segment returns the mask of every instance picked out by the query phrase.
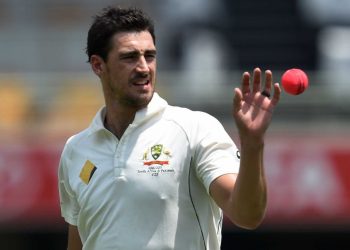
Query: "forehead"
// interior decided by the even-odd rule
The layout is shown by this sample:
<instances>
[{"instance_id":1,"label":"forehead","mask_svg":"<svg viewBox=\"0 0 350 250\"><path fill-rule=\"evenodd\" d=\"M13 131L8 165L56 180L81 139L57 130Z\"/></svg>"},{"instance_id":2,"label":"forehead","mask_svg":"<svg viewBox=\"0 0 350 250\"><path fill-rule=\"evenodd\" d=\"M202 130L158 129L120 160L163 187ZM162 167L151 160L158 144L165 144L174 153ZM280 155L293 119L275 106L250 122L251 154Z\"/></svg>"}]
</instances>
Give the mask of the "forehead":
<instances>
[{"instance_id":1,"label":"forehead","mask_svg":"<svg viewBox=\"0 0 350 250\"><path fill-rule=\"evenodd\" d=\"M114 35L112 40L113 44L113 50L122 51L138 50L139 51L151 50L155 50L155 47L153 39L151 35L148 31L142 31L140 32L121 32Z\"/></svg>"}]
</instances>

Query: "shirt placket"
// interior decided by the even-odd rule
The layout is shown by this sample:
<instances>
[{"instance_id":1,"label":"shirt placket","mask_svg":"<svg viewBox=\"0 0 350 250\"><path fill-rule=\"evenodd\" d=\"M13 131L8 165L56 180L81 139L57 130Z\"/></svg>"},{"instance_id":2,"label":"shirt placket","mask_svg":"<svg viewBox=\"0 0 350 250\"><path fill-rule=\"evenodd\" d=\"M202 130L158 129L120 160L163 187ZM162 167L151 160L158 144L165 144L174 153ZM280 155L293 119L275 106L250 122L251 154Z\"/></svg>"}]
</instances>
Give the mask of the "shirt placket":
<instances>
[{"instance_id":1,"label":"shirt placket","mask_svg":"<svg viewBox=\"0 0 350 250\"><path fill-rule=\"evenodd\" d=\"M117 143L116 151L114 157L114 173L116 178L125 178L125 160L126 162L125 156L125 152L124 154L125 148L129 139L130 133L132 132L133 128L134 127L130 125L126 130L123 135L119 141L118 145Z\"/></svg>"}]
</instances>

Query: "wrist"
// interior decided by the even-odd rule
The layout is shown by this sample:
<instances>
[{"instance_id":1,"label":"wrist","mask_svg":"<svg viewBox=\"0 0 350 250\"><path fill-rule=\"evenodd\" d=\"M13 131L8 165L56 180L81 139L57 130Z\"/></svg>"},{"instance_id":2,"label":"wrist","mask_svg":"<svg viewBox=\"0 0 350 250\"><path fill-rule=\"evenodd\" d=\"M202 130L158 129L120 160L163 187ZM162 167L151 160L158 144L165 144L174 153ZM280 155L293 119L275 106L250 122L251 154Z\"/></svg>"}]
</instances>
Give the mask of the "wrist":
<instances>
[{"instance_id":1,"label":"wrist","mask_svg":"<svg viewBox=\"0 0 350 250\"><path fill-rule=\"evenodd\" d=\"M252 149L257 150L255 149L263 148L264 146L264 138L263 136L259 136L253 137L255 136L252 136L248 137L240 137L240 144L242 149Z\"/></svg>"}]
</instances>

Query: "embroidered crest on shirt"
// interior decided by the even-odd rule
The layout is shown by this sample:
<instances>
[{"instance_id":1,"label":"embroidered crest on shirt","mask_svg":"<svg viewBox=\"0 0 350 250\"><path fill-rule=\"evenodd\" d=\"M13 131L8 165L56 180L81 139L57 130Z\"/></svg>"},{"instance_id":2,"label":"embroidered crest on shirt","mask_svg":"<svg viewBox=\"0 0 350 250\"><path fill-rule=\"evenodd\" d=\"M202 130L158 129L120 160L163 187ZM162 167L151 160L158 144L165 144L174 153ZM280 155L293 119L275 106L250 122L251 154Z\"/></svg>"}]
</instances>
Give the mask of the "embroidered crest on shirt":
<instances>
[{"instance_id":1,"label":"embroidered crest on shirt","mask_svg":"<svg viewBox=\"0 0 350 250\"><path fill-rule=\"evenodd\" d=\"M146 168L138 169L139 174L143 173L147 173L153 176L158 176L159 174L166 173L175 173L174 169L170 168L170 159L172 155L171 154L170 150L166 149L162 144L156 144L147 149L143 154L142 160L143 164Z\"/></svg>"},{"instance_id":2,"label":"embroidered crest on shirt","mask_svg":"<svg viewBox=\"0 0 350 250\"><path fill-rule=\"evenodd\" d=\"M162 152L163 146L162 144L158 144L151 147L151 154L154 160L157 160L161 154Z\"/></svg>"},{"instance_id":3,"label":"embroidered crest on shirt","mask_svg":"<svg viewBox=\"0 0 350 250\"><path fill-rule=\"evenodd\" d=\"M96 167L91 161L87 160L82 168L79 176L82 181L86 184L88 184L90 181L93 175L97 168Z\"/></svg>"}]
</instances>

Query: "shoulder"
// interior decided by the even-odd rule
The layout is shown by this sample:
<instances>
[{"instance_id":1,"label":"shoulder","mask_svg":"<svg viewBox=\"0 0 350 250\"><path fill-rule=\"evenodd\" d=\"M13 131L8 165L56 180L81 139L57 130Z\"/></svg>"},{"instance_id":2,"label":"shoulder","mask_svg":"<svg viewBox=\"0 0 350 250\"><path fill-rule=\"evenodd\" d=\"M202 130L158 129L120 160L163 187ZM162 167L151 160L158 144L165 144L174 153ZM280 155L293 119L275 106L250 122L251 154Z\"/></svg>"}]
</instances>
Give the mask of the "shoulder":
<instances>
[{"instance_id":1,"label":"shoulder","mask_svg":"<svg viewBox=\"0 0 350 250\"><path fill-rule=\"evenodd\" d=\"M174 106L168 106L166 110L165 109L164 117L165 119L172 120L178 122L182 124L195 124L199 123L203 124L204 122L215 123L220 123L215 117L205 112L201 111L194 111L190 109L182 107Z\"/></svg>"},{"instance_id":2,"label":"shoulder","mask_svg":"<svg viewBox=\"0 0 350 250\"><path fill-rule=\"evenodd\" d=\"M85 143L86 139L89 137L90 133L89 129L85 129L80 132L76 134L75 134L68 138L64 146L61 157L63 159L71 158L71 154L73 153L74 149L82 147Z\"/></svg>"},{"instance_id":3,"label":"shoulder","mask_svg":"<svg viewBox=\"0 0 350 250\"><path fill-rule=\"evenodd\" d=\"M180 107L174 106L168 106L164 113L163 118L167 120L175 123L182 128L189 137L200 137L204 136L211 131L224 131L224 128L218 119L211 115L205 112L201 111L194 111L187 108Z\"/></svg>"}]
</instances>

